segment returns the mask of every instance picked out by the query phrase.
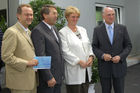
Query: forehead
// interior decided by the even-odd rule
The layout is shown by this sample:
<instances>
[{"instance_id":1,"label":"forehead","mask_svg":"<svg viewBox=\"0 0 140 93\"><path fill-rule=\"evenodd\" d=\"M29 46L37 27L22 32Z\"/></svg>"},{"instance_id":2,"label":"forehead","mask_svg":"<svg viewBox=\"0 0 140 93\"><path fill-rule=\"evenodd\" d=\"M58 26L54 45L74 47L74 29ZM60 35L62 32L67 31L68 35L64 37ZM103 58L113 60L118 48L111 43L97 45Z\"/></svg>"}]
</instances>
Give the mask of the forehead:
<instances>
[{"instance_id":1,"label":"forehead","mask_svg":"<svg viewBox=\"0 0 140 93\"><path fill-rule=\"evenodd\" d=\"M70 16L78 16L78 14L76 13L71 13Z\"/></svg>"},{"instance_id":2,"label":"forehead","mask_svg":"<svg viewBox=\"0 0 140 93\"><path fill-rule=\"evenodd\" d=\"M111 14L115 13L114 9L110 8L106 8L104 11L105 14Z\"/></svg>"},{"instance_id":3,"label":"forehead","mask_svg":"<svg viewBox=\"0 0 140 93\"><path fill-rule=\"evenodd\" d=\"M57 11L55 8L51 7L50 6L49 10L54 12L58 12Z\"/></svg>"},{"instance_id":4,"label":"forehead","mask_svg":"<svg viewBox=\"0 0 140 93\"><path fill-rule=\"evenodd\" d=\"M22 6L22 12L33 12L32 8L24 6L23 8Z\"/></svg>"}]
</instances>

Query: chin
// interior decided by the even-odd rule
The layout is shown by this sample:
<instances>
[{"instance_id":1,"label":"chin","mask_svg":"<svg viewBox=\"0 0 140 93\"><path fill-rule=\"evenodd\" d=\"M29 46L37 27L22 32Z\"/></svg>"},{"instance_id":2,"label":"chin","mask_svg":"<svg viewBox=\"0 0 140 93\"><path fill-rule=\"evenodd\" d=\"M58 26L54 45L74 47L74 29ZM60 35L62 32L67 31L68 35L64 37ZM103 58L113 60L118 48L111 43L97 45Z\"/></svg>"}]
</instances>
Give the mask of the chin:
<instances>
[{"instance_id":1,"label":"chin","mask_svg":"<svg viewBox=\"0 0 140 93\"><path fill-rule=\"evenodd\" d=\"M28 22L27 24L29 25L33 22Z\"/></svg>"}]
</instances>

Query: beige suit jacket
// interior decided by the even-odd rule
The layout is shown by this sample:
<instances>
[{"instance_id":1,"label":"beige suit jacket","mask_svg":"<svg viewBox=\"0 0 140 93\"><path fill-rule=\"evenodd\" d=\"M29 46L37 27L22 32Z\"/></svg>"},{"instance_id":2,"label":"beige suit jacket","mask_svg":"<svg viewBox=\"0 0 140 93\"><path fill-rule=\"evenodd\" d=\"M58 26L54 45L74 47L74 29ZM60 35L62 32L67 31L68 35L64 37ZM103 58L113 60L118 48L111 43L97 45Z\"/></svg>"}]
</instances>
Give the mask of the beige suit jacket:
<instances>
[{"instance_id":1,"label":"beige suit jacket","mask_svg":"<svg viewBox=\"0 0 140 93\"><path fill-rule=\"evenodd\" d=\"M4 63L5 61L6 67L6 86L11 89L26 90L32 90L35 86L36 77L35 72L32 67L27 67L27 62L33 58L35 56L34 49L31 39L28 37L26 33L20 25L21 24L17 23L15 25L7 29L4 35L2 43L2 59ZM31 33L29 30L29 34Z\"/></svg>"}]
</instances>

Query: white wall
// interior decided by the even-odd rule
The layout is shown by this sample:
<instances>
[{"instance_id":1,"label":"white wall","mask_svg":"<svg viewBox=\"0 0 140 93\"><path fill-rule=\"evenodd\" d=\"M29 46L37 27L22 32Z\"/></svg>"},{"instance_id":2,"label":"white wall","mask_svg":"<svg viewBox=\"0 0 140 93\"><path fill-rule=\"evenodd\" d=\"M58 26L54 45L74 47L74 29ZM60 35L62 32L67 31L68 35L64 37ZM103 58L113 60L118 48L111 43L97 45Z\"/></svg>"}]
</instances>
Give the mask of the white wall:
<instances>
[{"instance_id":1,"label":"white wall","mask_svg":"<svg viewBox=\"0 0 140 93\"><path fill-rule=\"evenodd\" d=\"M126 0L125 3L126 4L125 7L126 12L125 13L126 17L125 15L126 25L127 26L132 42L133 46L132 55L134 55L139 54L140 56L140 0L135 0L135 2L132 0Z\"/></svg>"},{"instance_id":2,"label":"white wall","mask_svg":"<svg viewBox=\"0 0 140 93\"><path fill-rule=\"evenodd\" d=\"M27 4L31 1L33 0L19 0L19 4Z\"/></svg>"},{"instance_id":3,"label":"white wall","mask_svg":"<svg viewBox=\"0 0 140 93\"><path fill-rule=\"evenodd\" d=\"M9 20L8 24L9 22L9 26L10 26L16 23L17 19L16 18L16 14L17 8L19 4L19 0L9 0L9 10L8 8L9 12L8 10L9 14L8 16Z\"/></svg>"}]
</instances>

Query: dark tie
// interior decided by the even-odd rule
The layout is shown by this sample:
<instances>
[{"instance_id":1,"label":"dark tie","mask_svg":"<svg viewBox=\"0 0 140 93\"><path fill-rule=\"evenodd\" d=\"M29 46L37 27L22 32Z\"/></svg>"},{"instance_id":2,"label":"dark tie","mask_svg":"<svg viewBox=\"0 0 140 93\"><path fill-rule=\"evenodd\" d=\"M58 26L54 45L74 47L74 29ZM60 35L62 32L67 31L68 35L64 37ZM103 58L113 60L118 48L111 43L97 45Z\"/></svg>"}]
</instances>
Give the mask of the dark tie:
<instances>
[{"instance_id":1,"label":"dark tie","mask_svg":"<svg viewBox=\"0 0 140 93\"><path fill-rule=\"evenodd\" d=\"M108 34L110 41L111 45L113 42L113 31L112 26L108 26Z\"/></svg>"}]
</instances>

